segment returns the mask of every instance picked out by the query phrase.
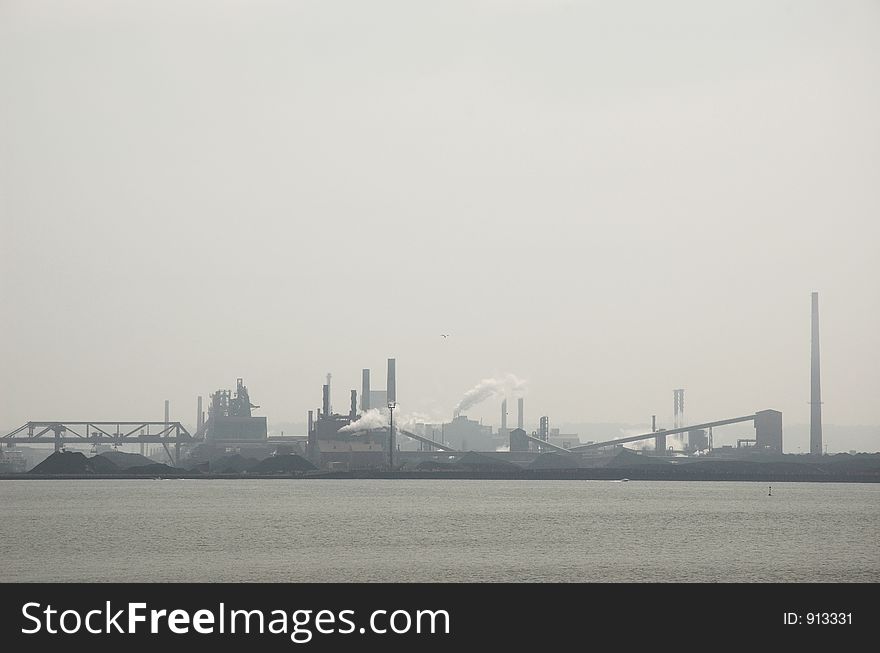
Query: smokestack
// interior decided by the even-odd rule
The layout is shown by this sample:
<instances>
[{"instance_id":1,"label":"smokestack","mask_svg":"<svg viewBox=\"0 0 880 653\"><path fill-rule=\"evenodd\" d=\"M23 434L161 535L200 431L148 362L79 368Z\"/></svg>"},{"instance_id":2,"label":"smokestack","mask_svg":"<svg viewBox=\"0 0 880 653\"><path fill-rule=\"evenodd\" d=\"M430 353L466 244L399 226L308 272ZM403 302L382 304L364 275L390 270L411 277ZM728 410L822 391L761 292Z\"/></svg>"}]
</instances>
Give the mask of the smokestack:
<instances>
[{"instance_id":1,"label":"smokestack","mask_svg":"<svg viewBox=\"0 0 880 653\"><path fill-rule=\"evenodd\" d=\"M331 380L332 374L328 372L326 375L326 384L328 388L328 398L330 394L330 390ZM332 410L332 405L331 407L329 402L324 415L329 415Z\"/></svg>"},{"instance_id":2,"label":"smokestack","mask_svg":"<svg viewBox=\"0 0 880 653\"><path fill-rule=\"evenodd\" d=\"M506 398L502 401L501 408L501 434L506 436L507 432L507 400Z\"/></svg>"},{"instance_id":3,"label":"smokestack","mask_svg":"<svg viewBox=\"0 0 880 653\"><path fill-rule=\"evenodd\" d=\"M811 354L811 394L810 453L816 455L821 455L823 451L822 420L821 415L820 366L819 327L818 292L812 292Z\"/></svg>"},{"instance_id":4,"label":"smokestack","mask_svg":"<svg viewBox=\"0 0 880 653\"><path fill-rule=\"evenodd\" d=\"M652 432L656 432L656 415L652 415Z\"/></svg>"},{"instance_id":5,"label":"smokestack","mask_svg":"<svg viewBox=\"0 0 880 653\"><path fill-rule=\"evenodd\" d=\"M370 369L363 369L362 374L361 411L365 412L371 408L370 403Z\"/></svg>"},{"instance_id":6,"label":"smokestack","mask_svg":"<svg viewBox=\"0 0 880 653\"><path fill-rule=\"evenodd\" d=\"M357 418L357 391L352 388L351 393L350 415L349 416L351 421L355 421Z\"/></svg>"},{"instance_id":7,"label":"smokestack","mask_svg":"<svg viewBox=\"0 0 880 653\"><path fill-rule=\"evenodd\" d=\"M197 419L196 428L197 432L201 429L202 425L203 413L203 400L202 396L197 396Z\"/></svg>"},{"instance_id":8,"label":"smokestack","mask_svg":"<svg viewBox=\"0 0 880 653\"><path fill-rule=\"evenodd\" d=\"M165 400L164 405L164 421L165 429L167 430L170 419L170 400Z\"/></svg>"},{"instance_id":9,"label":"smokestack","mask_svg":"<svg viewBox=\"0 0 880 653\"><path fill-rule=\"evenodd\" d=\"M387 362L388 366L387 371L387 400L389 403L396 402L396 376L395 372L396 362L394 358L389 358Z\"/></svg>"},{"instance_id":10,"label":"smokestack","mask_svg":"<svg viewBox=\"0 0 880 653\"><path fill-rule=\"evenodd\" d=\"M323 384L323 390L322 413L324 419L328 417L330 413L330 384Z\"/></svg>"},{"instance_id":11,"label":"smokestack","mask_svg":"<svg viewBox=\"0 0 880 653\"><path fill-rule=\"evenodd\" d=\"M542 441L547 441L549 437L549 416L541 416L539 424L539 432L538 436Z\"/></svg>"},{"instance_id":12,"label":"smokestack","mask_svg":"<svg viewBox=\"0 0 880 653\"><path fill-rule=\"evenodd\" d=\"M518 400L518 423L517 428L522 429L524 428L523 423L524 425L524 398L520 397Z\"/></svg>"},{"instance_id":13,"label":"smokestack","mask_svg":"<svg viewBox=\"0 0 880 653\"><path fill-rule=\"evenodd\" d=\"M674 389L674 402L673 425L676 428L684 426L684 389Z\"/></svg>"},{"instance_id":14,"label":"smokestack","mask_svg":"<svg viewBox=\"0 0 880 653\"><path fill-rule=\"evenodd\" d=\"M307 456L314 464L316 461L316 443L317 441L314 429L314 421L313 410L308 410L308 422L307 445Z\"/></svg>"}]
</instances>

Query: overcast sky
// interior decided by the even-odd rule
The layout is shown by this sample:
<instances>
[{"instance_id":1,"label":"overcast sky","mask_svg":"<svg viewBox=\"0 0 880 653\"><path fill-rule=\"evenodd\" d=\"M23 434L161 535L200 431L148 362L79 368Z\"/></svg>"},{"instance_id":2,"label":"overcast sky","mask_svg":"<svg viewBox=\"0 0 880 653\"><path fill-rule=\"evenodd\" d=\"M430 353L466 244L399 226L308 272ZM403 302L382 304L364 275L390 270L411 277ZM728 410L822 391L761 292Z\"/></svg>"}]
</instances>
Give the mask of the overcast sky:
<instances>
[{"instance_id":1,"label":"overcast sky","mask_svg":"<svg viewBox=\"0 0 880 653\"><path fill-rule=\"evenodd\" d=\"M11 428L31 419L159 419L167 397L175 418L195 422L195 399L243 378L269 421L301 421L320 401L324 374L333 372L334 407L344 410L364 366L373 368L374 388L384 385L386 357L397 357L400 409L448 418L462 393L485 377L511 373L528 381L527 420L584 421L671 422L673 388L685 387L688 421L780 409L787 424L809 421L810 291L820 291L825 422L877 425L880 363L880 3L864 0L597 2L510 0L248 2L0 0L0 281L2 285L0 425ZM498 401L468 412L497 423Z\"/></svg>"}]
</instances>

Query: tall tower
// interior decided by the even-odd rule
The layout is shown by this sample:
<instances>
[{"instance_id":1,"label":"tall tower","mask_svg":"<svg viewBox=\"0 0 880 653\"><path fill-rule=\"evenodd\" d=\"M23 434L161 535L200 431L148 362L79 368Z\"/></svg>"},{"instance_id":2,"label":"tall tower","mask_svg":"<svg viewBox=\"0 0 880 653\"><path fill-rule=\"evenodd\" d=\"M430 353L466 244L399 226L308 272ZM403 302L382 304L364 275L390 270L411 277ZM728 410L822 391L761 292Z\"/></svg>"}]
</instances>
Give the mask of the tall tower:
<instances>
[{"instance_id":1,"label":"tall tower","mask_svg":"<svg viewBox=\"0 0 880 653\"><path fill-rule=\"evenodd\" d=\"M502 401L501 408L501 422L500 435L506 438L508 434L507 427L507 400L506 398Z\"/></svg>"},{"instance_id":2,"label":"tall tower","mask_svg":"<svg viewBox=\"0 0 880 653\"><path fill-rule=\"evenodd\" d=\"M390 403L396 403L396 360L390 357L387 361L387 401Z\"/></svg>"},{"instance_id":3,"label":"tall tower","mask_svg":"<svg viewBox=\"0 0 880 653\"><path fill-rule=\"evenodd\" d=\"M371 408L370 401L370 369L364 368L362 371L362 381L361 404L362 412L365 412Z\"/></svg>"},{"instance_id":4,"label":"tall tower","mask_svg":"<svg viewBox=\"0 0 880 653\"><path fill-rule=\"evenodd\" d=\"M674 389L674 407L673 424L674 428L678 428L684 426L684 389Z\"/></svg>"},{"instance_id":5,"label":"tall tower","mask_svg":"<svg viewBox=\"0 0 880 653\"><path fill-rule=\"evenodd\" d=\"M816 455L821 455L823 450L821 407L820 370L819 327L818 292L812 292L812 301L811 376L811 394L810 453Z\"/></svg>"},{"instance_id":6,"label":"tall tower","mask_svg":"<svg viewBox=\"0 0 880 653\"><path fill-rule=\"evenodd\" d=\"M517 428L522 429L524 428L523 423L524 425L524 398L519 396L518 401L518 407Z\"/></svg>"},{"instance_id":7,"label":"tall tower","mask_svg":"<svg viewBox=\"0 0 880 653\"><path fill-rule=\"evenodd\" d=\"M684 389L674 389L674 403L673 424L673 428L679 428L685 426L684 413ZM684 434L678 434L673 436L673 438L684 446L686 443Z\"/></svg>"}]
</instances>

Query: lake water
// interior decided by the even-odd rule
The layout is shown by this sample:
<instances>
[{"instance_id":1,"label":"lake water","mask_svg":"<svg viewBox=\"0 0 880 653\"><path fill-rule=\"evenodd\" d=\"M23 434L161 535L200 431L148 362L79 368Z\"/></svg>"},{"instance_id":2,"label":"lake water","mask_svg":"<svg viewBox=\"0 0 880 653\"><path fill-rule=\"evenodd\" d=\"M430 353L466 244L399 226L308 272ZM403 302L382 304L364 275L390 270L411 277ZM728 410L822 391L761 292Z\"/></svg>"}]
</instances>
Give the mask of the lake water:
<instances>
[{"instance_id":1,"label":"lake water","mask_svg":"<svg viewBox=\"0 0 880 653\"><path fill-rule=\"evenodd\" d=\"M2 562L0 576L3 581L230 581L296 582L300 581L481 582L515 581L698 582L876 582L880 581L880 484L779 483L769 497L767 484L725 482L400 480L312 480L148 480L0 481Z\"/></svg>"}]
</instances>

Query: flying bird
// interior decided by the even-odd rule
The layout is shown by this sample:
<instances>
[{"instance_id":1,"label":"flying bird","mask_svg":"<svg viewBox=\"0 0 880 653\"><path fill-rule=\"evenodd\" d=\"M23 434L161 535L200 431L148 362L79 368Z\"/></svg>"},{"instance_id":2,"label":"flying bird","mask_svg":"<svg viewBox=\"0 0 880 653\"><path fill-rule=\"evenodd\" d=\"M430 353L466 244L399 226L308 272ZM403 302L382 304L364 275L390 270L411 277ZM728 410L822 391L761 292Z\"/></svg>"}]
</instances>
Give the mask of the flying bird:
<instances>
[{"instance_id":1,"label":"flying bird","mask_svg":"<svg viewBox=\"0 0 880 653\"><path fill-rule=\"evenodd\" d=\"M446 338L450 335L448 334L441 334L440 333L441 337Z\"/></svg>"}]
</instances>

